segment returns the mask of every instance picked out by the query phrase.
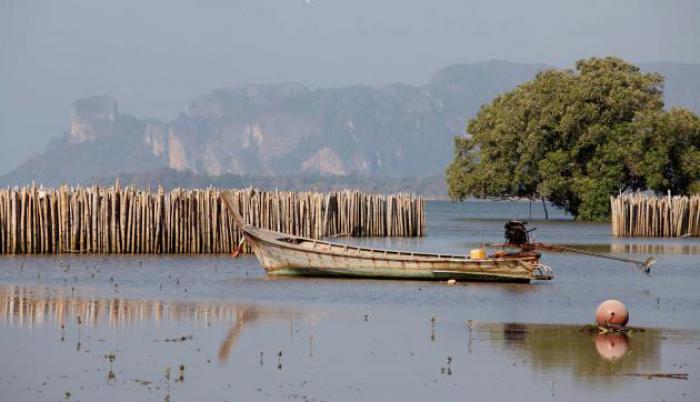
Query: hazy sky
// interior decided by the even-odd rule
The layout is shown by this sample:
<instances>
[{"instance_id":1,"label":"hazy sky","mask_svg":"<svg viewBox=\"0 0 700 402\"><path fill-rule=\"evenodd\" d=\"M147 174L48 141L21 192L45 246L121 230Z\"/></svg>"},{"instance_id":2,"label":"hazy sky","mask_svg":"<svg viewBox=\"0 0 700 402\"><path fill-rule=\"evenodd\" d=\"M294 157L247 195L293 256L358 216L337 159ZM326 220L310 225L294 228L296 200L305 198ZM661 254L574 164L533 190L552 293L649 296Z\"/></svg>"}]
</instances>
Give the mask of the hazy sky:
<instances>
[{"instance_id":1,"label":"hazy sky","mask_svg":"<svg viewBox=\"0 0 700 402\"><path fill-rule=\"evenodd\" d=\"M80 97L105 93L116 97L123 112L169 120L183 110L188 100L215 87L261 82L298 81L313 87L358 83L383 84L395 82L426 83L433 71L450 64L498 59L569 66L577 59L592 56L616 55L635 62L662 61L700 62L700 0L482 0L314 0L310 4L303 0L0 0L0 175L36 152L44 150L50 138L61 135L66 130L71 103Z\"/></svg>"}]
</instances>

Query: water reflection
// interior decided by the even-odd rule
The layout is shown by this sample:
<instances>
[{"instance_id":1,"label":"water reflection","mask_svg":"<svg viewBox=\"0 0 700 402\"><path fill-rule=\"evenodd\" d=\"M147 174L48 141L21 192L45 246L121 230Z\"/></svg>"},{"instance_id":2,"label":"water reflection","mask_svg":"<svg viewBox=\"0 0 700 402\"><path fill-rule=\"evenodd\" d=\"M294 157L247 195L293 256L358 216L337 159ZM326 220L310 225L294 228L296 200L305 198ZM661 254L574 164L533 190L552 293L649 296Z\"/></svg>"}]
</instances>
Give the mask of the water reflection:
<instances>
[{"instance_id":1,"label":"water reflection","mask_svg":"<svg viewBox=\"0 0 700 402\"><path fill-rule=\"evenodd\" d=\"M0 323L16 326L30 327L47 323L63 326L68 323L91 326L106 324L110 327L121 327L133 325L140 322L162 322L186 320L194 324L205 324L234 322L228 331L219 349L218 355L220 362L226 362L245 327L252 322L263 320L292 320L300 315L292 310L228 303L169 301L119 298L92 298L72 297L70 292L64 289L53 289L29 288L17 286L0 286Z\"/></svg>"},{"instance_id":2,"label":"water reflection","mask_svg":"<svg viewBox=\"0 0 700 402\"><path fill-rule=\"evenodd\" d=\"M238 316L241 306L227 303L190 302L116 298L92 298L72 297L71 292L62 288L54 289L47 295L41 288L13 287L0 287L0 320L10 325L27 326L42 324L46 321L59 325L79 320L82 325L94 326L104 322L111 327L128 326L138 322L149 321L174 321L186 319L196 322L224 322L235 320Z\"/></svg>"},{"instance_id":3,"label":"water reflection","mask_svg":"<svg viewBox=\"0 0 700 402\"><path fill-rule=\"evenodd\" d=\"M600 333L595 335L595 343L596 349L600 357L613 362L617 361L624 357L629 352L629 338L627 334L621 333Z\"/></svg>"},{"instance_id":4,"label":"water reflection","mask_svg":"<svg viewBox=\"0 0 700 402\"><path fill-rule=\"evenodd\" d=\"M320 314L313 311L302 313L289 309L258 305L250 305L221 302L169 301L136 299L72 297L70 290L59 288L36 288L16 286L0 286L0 324L27 327L43 324L124 327L142 322L187 321L203 328L212 322L229 324L217 349L217 357L222 364L228 361L241 337L247 331L256 336L253 324L263 322L283 323L289 320L291 337L291 321L300 318L316 320ZM610 384L625 381L621 374L658 371L661 365L661 343L664 338L661 330L651 329L634 331L630 335L587 333L578 326L511 323L499 324L473 324L469 324L469 349L471 353L472 331L476 334L473 341L492 346L497 354L477 364L488 365L501 358L509 356L528 363L534 371L555 374L570 371L574 377L585 382L591 380ZM340 317L328 317L345 330L326 338L329 348L344 349L349 339L365 339L356 344L357 349L371 348L376 337L386 336L393 339L391 323L387 323L386 332L365 333L366 338L357 338L363 328L371 328L360 317L354 318L363 324L349 326ZM425 343L424 348L441 341L441 337ZM360 332L343 333L350 328ZM480 349L475 342L475 351ZM444 339L455 339L446 335Z\"/></svg>"},{"instance_id":5,"label":"water reflection","mask_svg":"<svg viewBox=\"0 0 700 402\"><path fill-rule=\"evenodd\" d=\"M619 243L615 242L608 244L571 244L566 246L577 248L589 251L607 253L640 254L674 254L687 255L700 254L700 243L683 243L682 240L678 240L674 243Z\"/></svg>"},{"instance_id":6,"label":"water reflection","mask_svg":"<svg viewBox=\"0 0 700 402\"><path fill-rule=\"evenodd\" d=\"M260 318L260 310L254 307L246 306L243 307L237 312L236 321L230 328L219 349L218 354L219 362L224 363L227 361L241 334L248 323L256 321Z\"/></svg>"},{"instance_id":7,"label":"water reflection","mask_svg":"<svg viewBox=\"0 0 700 402\"><path fill-rule=\"evenodd\" d=\"M635 330L630 335L617 333L611 334L593 333L583 330L578 326L554 325L482 324L478 328L497 348L504 348L514 354L520 359L527 360L537 371L558 372L568 367L575 377L582 379L587 378L613 378L618 374L657 370L661 363L660 349L662 340L661 331L655 329Z\"/></svg>"},{"instance_id":8,"label":"water reflection","mask_svg":"<svg viewBox=\"0 0 700 402\"><path fill-rule=\"evenodd\" d=\"M680 254L685 255L700 254L700 244L677 244L655 243L627 244L613 243L611 245L611 252L635 254Z\"/></svg>"}]
</instances>

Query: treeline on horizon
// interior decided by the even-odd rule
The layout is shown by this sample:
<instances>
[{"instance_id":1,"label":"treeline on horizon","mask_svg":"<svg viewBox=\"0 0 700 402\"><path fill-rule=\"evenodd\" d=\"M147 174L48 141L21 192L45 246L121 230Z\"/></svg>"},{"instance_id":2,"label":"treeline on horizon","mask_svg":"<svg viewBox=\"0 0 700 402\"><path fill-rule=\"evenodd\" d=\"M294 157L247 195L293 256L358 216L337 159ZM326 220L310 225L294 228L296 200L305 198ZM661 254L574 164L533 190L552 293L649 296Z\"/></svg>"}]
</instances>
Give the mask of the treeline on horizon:
<instances>
[{"instance_id":1,"label":"treeline on horizon","mask_svg":"<svg viewBox=\"0 0 700 402\"><path fill-rule=\"evenodd\" d=\"M109 177L93 178L84 183L65 183L72 186L85 185L92 185L111 186L118 180L121 185L133 185L139 188L156 188L160 187L169 190L180 187L185 188L203 188L207 187L224 188L246 188L250 187L270 191L278 190L293 191L318 191L323 192L346 189L350 189L373 193L410 193L423 196L428 199L447 199L447 190L444 177L440 175L429 177L395 177L367 176L358 174L344 175L250 175L227 174L214 176L197 174L190 171L180 171L167 168L152 171L121 174L117 176ZM28 183L17 183L17 185L25 185Z\"/></svg>"}]
</instances>

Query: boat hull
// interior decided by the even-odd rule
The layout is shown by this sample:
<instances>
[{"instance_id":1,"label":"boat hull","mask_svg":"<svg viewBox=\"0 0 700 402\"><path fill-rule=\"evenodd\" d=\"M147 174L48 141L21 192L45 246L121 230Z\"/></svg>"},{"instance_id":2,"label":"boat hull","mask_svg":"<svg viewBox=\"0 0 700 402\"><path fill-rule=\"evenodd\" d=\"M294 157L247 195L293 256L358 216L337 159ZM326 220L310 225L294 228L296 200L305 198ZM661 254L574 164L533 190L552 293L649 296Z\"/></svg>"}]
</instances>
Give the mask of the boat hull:
<instances>
[{"instance_id":1,"label":"boat hull","mask_svg":"<svg viewBox=\"0 0 700 402\"><path fill-rule=\"evenodd\" d=\"M550 268L539 263L539 254L532 251L523 251L516 253L503 253L483 259L473 259L464 255L449 255L429 253L371 249L311 239L258 228L251 225L237 212L236 203L228 193L224 193L221 198L263 267L269 275L320 276L437 280L528 282L533 279L549 280L553 278Z\"/></svg>"},{"instance_id":2,"label":"boat hull","mask_svg":"<svg viewBox=\"0 0 700 402\"><path fill-rule=\"evenodd\" d=\"M513 258L490 258L482 260L472 260L467 257L430 255L413 253L384 252L313 241L302 242L306 247L281 241L258 235L253 231L244 231L244 235L264 269L272 276L316 276L395 279L442 280L514 282L528 283L531 279L537 279L534 272L538 265L539 255L535 254Z\"/></svg>"}]
</instances>

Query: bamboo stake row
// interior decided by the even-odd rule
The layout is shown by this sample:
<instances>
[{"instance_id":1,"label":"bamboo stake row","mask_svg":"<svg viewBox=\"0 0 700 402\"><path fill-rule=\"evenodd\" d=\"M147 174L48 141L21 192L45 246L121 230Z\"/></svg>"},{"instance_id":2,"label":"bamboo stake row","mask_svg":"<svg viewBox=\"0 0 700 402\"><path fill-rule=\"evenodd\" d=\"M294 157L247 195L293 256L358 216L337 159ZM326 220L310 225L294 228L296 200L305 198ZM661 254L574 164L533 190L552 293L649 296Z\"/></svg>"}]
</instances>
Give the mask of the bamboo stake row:
<instances>
[{"instance_id":1,"label":"bamboo stake row","mask_svg":"<svg viewBox=\"0 0 700 402\"><path fill-rule=\"evenodd\" d=\"M611 197L612 217L612 231L614 236L626 237L700 237L700 194L688 196L673 196L651 197L638 193L621 195L617 197Z\"/></svg>"},{"instance_id":2,"label":"bamboo stake row","mask_svg":"<svg viewBox=\"0 0 700 402\"><path fill-rule=\"evenodd\" d=\"M118 184L109 188L92 187L75 189L65 186L55 189L28 187L0 190L0 254L87 253L227 253L236 249L240 235L232 218L220 199L221 190L211 188L190 190L176 189L171 192L142 190L131 187L120 188ZM406 194L389 195L369 194L348 190L330 193L266 191L248 189L231 191L243 214L253 224L259 227L312 238L341 235L352 236L423 236L425 232L424 202L421 198Z\"/></svg>"}]
</instances>

